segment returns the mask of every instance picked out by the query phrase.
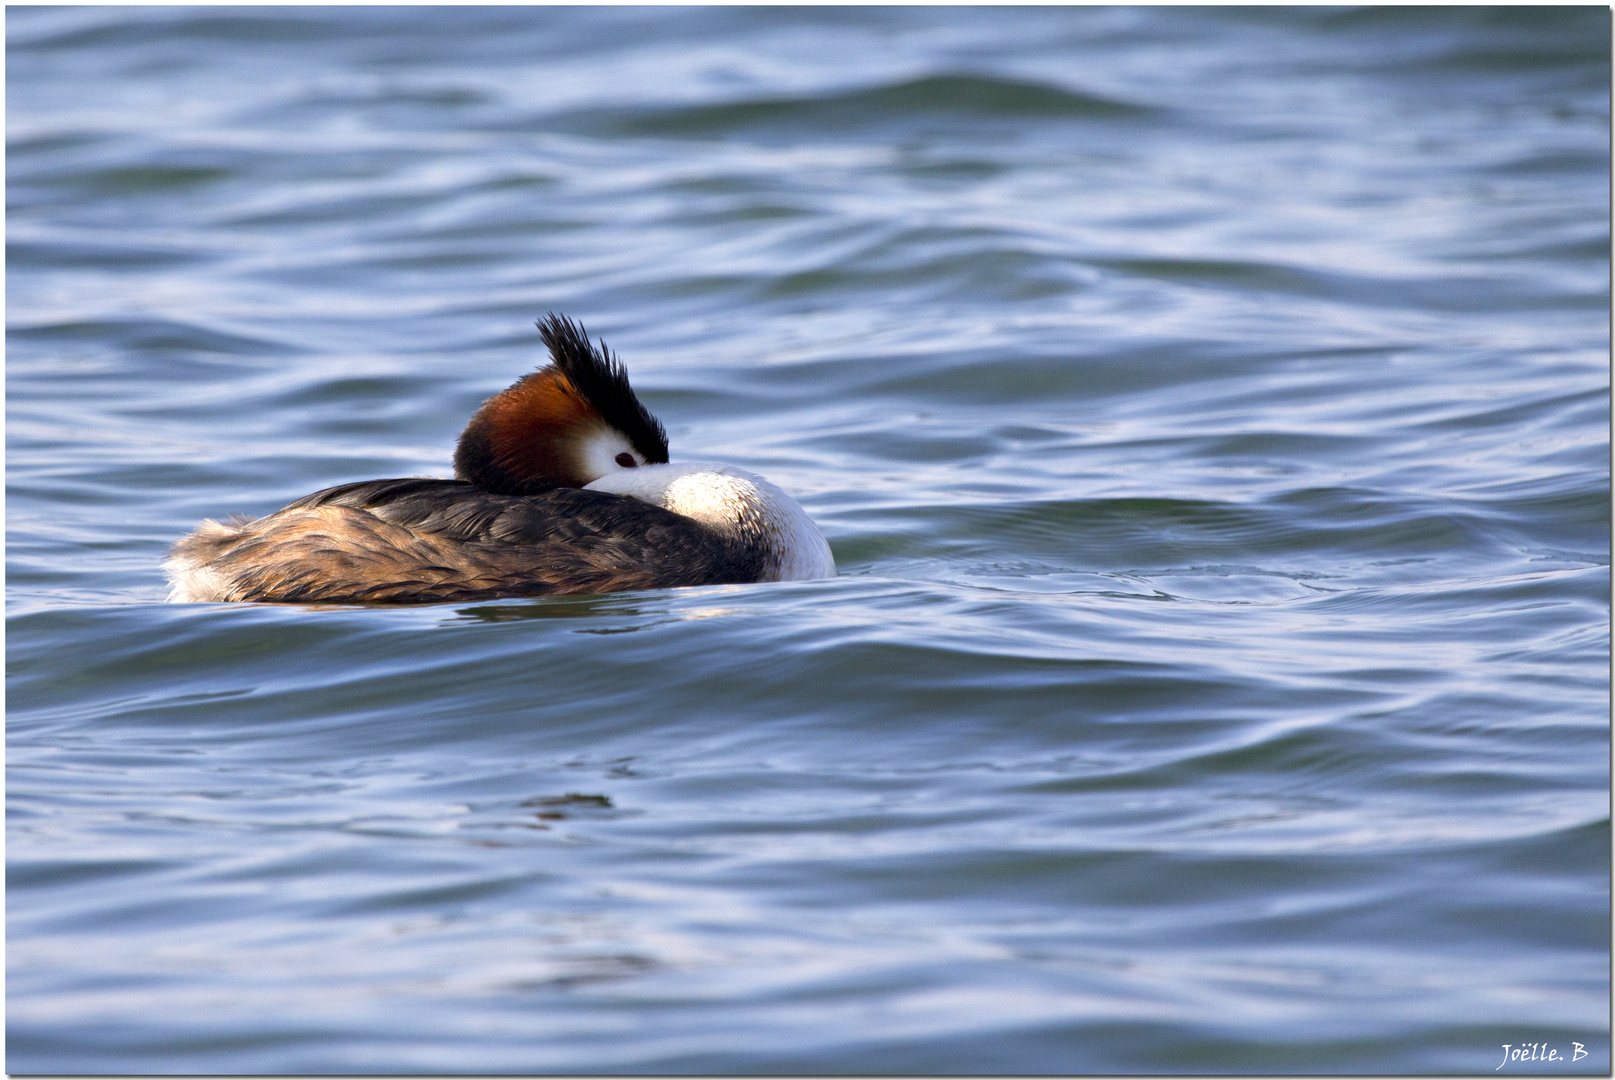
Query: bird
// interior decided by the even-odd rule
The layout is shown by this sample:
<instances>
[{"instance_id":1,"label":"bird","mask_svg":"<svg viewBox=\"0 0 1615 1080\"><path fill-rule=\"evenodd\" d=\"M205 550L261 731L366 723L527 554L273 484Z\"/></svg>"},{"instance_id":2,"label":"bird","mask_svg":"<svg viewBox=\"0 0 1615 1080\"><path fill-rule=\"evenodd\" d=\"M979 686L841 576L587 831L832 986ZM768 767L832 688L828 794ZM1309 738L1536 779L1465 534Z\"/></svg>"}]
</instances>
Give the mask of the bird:
<instances>
[{"instance_id":1,"label":"bird","mask_svg":"<svg viewBox=\"0 0 1615 1080\"><path fill-rule=\"evenodd\" d=\"M173 603L280 602L327 604L413 604L831 578L837 571L828 543L798 502L763 477L730 465L710 462L670 463L666 430L636 397L620 360L576 322L553 311L536 323L550 361L483 403L464 428L453 455L455 478L415 477L359 481L316 491L267 516L208 519L174 545L164 566Z\"/></svg>"}]
</instances>

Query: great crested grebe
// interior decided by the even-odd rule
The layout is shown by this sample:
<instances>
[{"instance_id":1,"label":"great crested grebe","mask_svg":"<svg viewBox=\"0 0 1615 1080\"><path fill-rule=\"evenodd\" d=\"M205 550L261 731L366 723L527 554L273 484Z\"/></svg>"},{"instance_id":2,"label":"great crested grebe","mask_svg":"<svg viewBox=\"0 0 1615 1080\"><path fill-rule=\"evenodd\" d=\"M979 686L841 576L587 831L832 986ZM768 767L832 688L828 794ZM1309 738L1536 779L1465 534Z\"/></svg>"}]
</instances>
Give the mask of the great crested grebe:
<instances>
[{"instance_id":1,"label":"great crested grebe","mask_svg":"<svg viewBox=\"0 0 1615 1080\"><path fill-rule=\"evenodd\" d=\"M454 457L456 479L414 478L362 481L321 490L261 519L207 520L175 545L164 567L172 583L171 602L278 601L334 603L420 603L716 584L817 579L835 576L829 545L799 505L767 480L734 467L708 463L669 464L666 431L638 400L619 361L568 318L553 313L537 325L552 362L485 402L462 431Z\"/></svg>"}]
</instances>

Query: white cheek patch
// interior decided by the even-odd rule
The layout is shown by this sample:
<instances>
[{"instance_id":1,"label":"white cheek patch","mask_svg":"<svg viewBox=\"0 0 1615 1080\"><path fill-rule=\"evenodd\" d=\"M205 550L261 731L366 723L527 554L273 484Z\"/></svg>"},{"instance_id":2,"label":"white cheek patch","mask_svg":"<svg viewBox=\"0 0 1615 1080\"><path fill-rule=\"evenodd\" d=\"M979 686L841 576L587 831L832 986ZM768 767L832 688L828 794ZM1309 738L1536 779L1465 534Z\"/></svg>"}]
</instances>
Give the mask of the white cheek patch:
<instances>
[{"instance_id":1,"label":"white cheek patch","mask_svg":"<svg viewBox=\"0 0 1615 1080\"><path fill-rule=\"evenodd\" d=\"M580 471L592 481L625 470L616 460L618 455L627 452L639 465L644 463L641 455L634 451L626 436L613 428L600 427L593 430L582 439L578 446Z\"/></svg>"}]
</instances>

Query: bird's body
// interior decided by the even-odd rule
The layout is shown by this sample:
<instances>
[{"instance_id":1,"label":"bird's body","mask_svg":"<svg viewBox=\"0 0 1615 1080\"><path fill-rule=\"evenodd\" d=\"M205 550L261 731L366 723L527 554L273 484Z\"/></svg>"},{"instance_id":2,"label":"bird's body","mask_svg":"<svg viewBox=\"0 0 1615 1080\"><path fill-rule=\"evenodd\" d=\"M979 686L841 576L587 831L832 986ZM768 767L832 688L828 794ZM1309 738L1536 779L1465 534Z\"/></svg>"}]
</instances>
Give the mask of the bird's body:
<instances>
[{"instance_id":1,"label":"bird's body","mask_svg":"<svg viewBox=\"0 0 1615 1080\"><path fill-rule=\"evenodd\" d=\"M665 433L633 395L621 367L569 322L554 315L541 326L555 362L484 404L463 433L456 455L458 479L413 478L363 481L317 491L264 518L208 521L175 545L167 564L174 602L279 601L334 603L419 603L830 577L835 571L828 545L798 505L769 481L729 466L667 463Z\"/></svg>"}]
</instances>

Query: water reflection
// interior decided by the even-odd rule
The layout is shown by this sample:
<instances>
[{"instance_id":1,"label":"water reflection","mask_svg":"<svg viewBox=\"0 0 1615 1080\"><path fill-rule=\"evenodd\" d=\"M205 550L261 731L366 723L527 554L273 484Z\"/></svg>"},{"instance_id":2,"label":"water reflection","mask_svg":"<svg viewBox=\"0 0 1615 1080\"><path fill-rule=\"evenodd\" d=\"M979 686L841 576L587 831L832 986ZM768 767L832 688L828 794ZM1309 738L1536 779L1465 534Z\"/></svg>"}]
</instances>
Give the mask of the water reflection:
<instances>
[{"instance_id":1,"label":"water reflection","mask_svg":"<svg viewBox=\"0 0 1615 1080\"><path fill-rule=\"evenodd\" d=\"M689 606L681 593L698 590L658 590L650 593L619 593L592 595L571 595L525 599L513 599L455 608L454 615L444 622L499 623L545 620L577 620L594 619L633 620L630 625L579 628L579 632L605 634L629 633L682 621L716 618L740 613L738 608L707 605ZM704 586L698 592L703 596L747 590L754 586Z\"/></svg>"}]
</instances>

